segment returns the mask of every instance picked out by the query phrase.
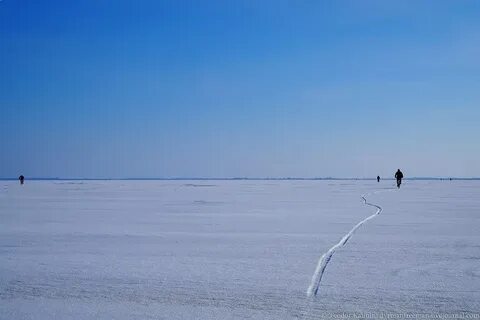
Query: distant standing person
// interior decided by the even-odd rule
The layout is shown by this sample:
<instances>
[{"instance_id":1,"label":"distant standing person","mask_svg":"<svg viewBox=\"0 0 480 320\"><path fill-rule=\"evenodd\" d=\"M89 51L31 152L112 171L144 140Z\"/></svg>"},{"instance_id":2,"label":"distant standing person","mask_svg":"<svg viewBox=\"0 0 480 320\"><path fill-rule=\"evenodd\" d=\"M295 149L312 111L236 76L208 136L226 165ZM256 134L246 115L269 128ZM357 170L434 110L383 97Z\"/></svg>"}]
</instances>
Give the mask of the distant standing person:
<instances>
[{"instance_id":1,"label":"distant standing person","mask_svg":"<svg viewBox=\"0 0 480 320\"><path fill-rule=\"evenodd\" d=\"M395 174L395 176L397 183L397 188L400 188L401 183L403 178L403 174L400 170L399 168Z\"/></svg>"},{"instance_id":2,"label":"distant standing person","mask_svg":"<svg viewBox=\"0 0 480 320\"><path fill-rule=\"evenodd\" d=\"M23 185L24 183L24 179L25 179L23 175L20 175L19 178L20 184Z\"/></svg>"},{"instance_id":3,"label":"distant standing person","mask_svg":"<svg viewBox=\"0 0 480 320\"><path fill-rule=\"evenodd\" d=\"M380 176L377 176L377 182L380 182Z\"/></svg>"}]
</instances>

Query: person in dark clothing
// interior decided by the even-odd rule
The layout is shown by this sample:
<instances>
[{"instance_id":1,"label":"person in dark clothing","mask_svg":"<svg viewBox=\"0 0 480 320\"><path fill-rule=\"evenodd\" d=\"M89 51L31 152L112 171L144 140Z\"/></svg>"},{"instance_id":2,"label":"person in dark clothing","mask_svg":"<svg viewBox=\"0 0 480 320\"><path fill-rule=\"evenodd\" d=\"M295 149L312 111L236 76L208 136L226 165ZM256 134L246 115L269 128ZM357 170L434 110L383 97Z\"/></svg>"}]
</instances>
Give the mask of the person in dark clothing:
<instances>
[{"instance_id":1,"label":"person in dark clothing","mask_svg":"<svg viewBox=\"0 0 480 320\"><path fill-rule=\"evenodd\" d=\"M23 175L20 175L19 180L21 185L25 184L24 183L24 179L25 179Z\"/></svg>"},{"instance_id":2,"label":"person in dark clothing","mask_svg":"<svg viewBox=\"0 0 480 320\"><path fill-rule=\"evenodd\" d=\"M395 174L395 176L397 183L397 188L400 188L401 183L403 178L403 174L400 170L399 168Z\"/></svg>"},{"instance_id":3,"label":"person in dark clothing","mask_svg":"<svg viewBox=\"0 0 480 320\"><path fill-rule=\"evenodd\" d=\"M380 182L380 176L377 176L377 182Z\"/></svg>"}]
</instances>

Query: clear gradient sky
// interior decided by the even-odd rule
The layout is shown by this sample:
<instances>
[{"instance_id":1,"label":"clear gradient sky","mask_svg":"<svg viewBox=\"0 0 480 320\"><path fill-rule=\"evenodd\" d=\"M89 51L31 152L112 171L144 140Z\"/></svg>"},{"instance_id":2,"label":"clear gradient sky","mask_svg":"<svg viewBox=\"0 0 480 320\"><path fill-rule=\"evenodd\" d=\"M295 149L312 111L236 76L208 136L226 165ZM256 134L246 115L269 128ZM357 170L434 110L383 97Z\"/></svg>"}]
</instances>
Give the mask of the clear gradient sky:
<instances>
[{"instance_id":1,"label":"clear gradient sky","mask_svg":"<svg viewBox=\"0 0 480 320\"><path fill-rule=\"evenodd\" d=\"M361 177L392 176L397 168L402 168L407 176L480 176L480 1L471 0L433 1L185 1L81 0L75 1L1 0L0 8L0 177L16 177L21 173L28 177L122 178L127 177Z\"/></svg>"}]
</instances>

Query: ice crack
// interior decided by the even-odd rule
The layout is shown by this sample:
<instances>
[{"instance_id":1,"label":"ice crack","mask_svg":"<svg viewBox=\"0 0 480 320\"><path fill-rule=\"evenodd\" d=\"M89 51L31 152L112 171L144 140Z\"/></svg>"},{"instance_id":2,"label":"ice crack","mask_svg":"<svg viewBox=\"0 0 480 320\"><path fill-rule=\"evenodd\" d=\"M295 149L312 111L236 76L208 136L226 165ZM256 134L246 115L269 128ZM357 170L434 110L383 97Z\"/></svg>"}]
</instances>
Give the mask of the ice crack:
<instances>
[{"instance_id":1,"label":"ice crack","mask_svg":"<svg viewBox=\"0 0 480 320\"><path fill-rule=\"evenodd\" d=\"M312 278L311 283L307 291L307 296L315 296L317 295L322 277L329 262L337 249L345 245L350 238L353 234L358 228L369 220L372 219L381 213L383 209L378 205L370 203L366 200L367 195L362 195L361 197L363 200L365 205L371 206L377 209L375 213L367 217L354 226L339 242L332 247L325 253L321 256L318 263Z\"/></svg>"}]
</instances>

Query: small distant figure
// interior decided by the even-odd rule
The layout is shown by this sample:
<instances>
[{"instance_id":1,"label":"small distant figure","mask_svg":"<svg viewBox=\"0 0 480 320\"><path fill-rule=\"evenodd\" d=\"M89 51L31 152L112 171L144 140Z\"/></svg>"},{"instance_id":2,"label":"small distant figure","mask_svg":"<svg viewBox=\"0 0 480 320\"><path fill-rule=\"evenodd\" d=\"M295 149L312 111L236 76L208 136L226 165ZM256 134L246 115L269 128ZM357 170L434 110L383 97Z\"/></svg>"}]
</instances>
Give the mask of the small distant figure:
<instances>
[{"instance_id":1,"label":"small distant figure","mask_svg":"<svg viewBox=\"0 0 480 320\"><path fill-rule=\"evenodd\" d=\"M25 176L21 175L19 177L20 184L23 185L24 183L25 178L23 177Z\"/></svg>"},{"instance_id":2,"label":"small distant figure","mask_svg":"<svg viewBox=\"0 0 480 320\"><path fill-rule=\"evenodd\" d=\"M377 176L377 182L380 182L380 176Z\"/></svg>"},{"instance_id":3,"label":"small distant figure","mask_svg":"<svg viewBox=\"0 0 480 320\"><path fill-rule=\"evenodd\" d=\"M400 188L401 183L403 178L403 174L399 168L395 174L395 176L397 183L397 188Z\"/></svg>"}]
</instances>

